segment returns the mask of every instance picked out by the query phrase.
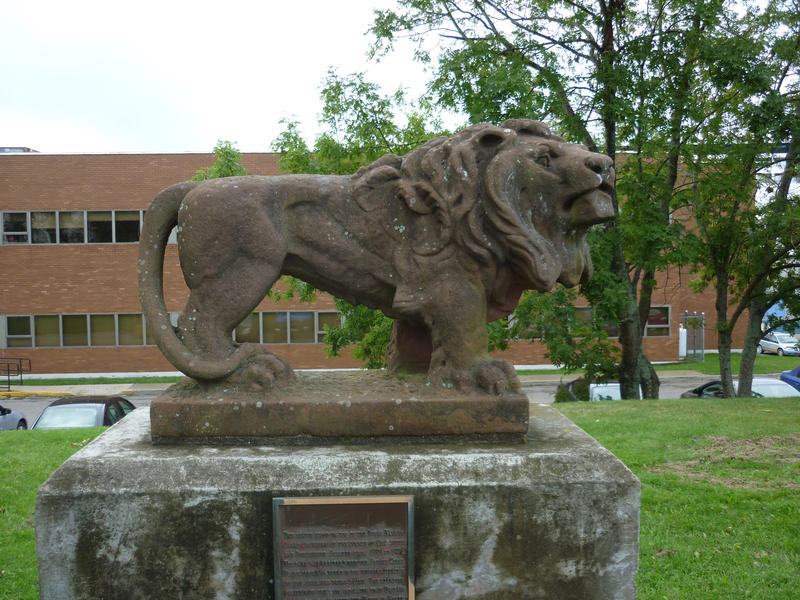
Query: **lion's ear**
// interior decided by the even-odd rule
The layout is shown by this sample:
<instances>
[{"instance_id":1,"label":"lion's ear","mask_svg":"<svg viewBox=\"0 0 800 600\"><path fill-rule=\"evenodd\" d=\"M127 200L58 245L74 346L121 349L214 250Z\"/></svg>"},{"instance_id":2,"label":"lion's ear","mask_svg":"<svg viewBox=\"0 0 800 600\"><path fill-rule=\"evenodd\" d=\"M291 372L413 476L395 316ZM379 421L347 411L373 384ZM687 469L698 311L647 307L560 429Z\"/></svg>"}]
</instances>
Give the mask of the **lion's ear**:
<instances>
[{"instance_id":1,"label":"lion's ear","mask_svg":"<svg viewBox=\"0 0 800 600\"><path fill-rule=\"evenodd\" d=\"M495 155L499 146L509 139L516 135L513 130L501 128L491 125L486 125L481 131L474 136L473 140L476 157L479 162L485 159L489 159Z\"/></svg>"}]
</instances>

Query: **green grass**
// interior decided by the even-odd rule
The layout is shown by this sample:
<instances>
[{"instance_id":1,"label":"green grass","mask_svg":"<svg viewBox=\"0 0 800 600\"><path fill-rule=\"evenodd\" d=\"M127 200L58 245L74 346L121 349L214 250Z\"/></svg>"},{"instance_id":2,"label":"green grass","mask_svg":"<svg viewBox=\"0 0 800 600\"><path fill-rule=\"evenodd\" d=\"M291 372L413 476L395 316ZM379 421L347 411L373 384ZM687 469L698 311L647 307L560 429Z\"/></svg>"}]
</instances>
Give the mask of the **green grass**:
<instances>
[{"instance_id":1,"label":"green grass","mask_svg":"<svg viewBox=\"0 0 800 600\"><path fill-rule=\"evenodd\" d=\"M82 446L102 432L104 428L89 428L46 431L0 431L0 597L4 600L32 600L38 597L38 585L34 530L34 509L37 490L53 471Z\"/></svg>"},{"instance_id":2,"label":"green grass","mask_svg":"<svg viewBox=\"0 0 800 600\"><path fill-rule=\"evenodd\" d=\"M637 579L640 600L749 598L769 600L797 598L800 583L800 398L788 399L700 399L559 404L557 408L619 457L642 481L642 495L639 573Z\"/></svg>"},{"instance_id":3,"label":"green grass","mask_svg":"<svg viewBox=\"0 0 800 600\"><path fill-rule=\"evenodd\" d=\"M718 354L706 353L704 362L687 360L671 363L654 365L657 372L680 370L691 370L710 375L719 375L720 371ZM800 357L781 357L774 355L758 355L754 367L754 375L773 374L792 369L800 365ZM529 369L517 371L521 375L556 374L566 374L564 370ZM738 374L741 361L741 354L735 353L731 355L732 369L734 374ZM581 374L581 370L572 374Z\"/></svg>"},{"instance_id":4,"label":"green grass","mask_svg":"<svg viewBox=\"0 0 800 600\"><path fill-rule=\"evenodd\" d=\"M757 355L754 367L754 374L773 374L792 369L800 365L800 357L782 357L774 355ZM708 375L719 375L719 355L706 353L704 362L696 361L685 361L655 366L657 371L681 370L695 370ZM733 373L736 374L740 371L741 353L732 353L731 360Z\"/></svg>"},{"instance_id":5,"label":"green grass","mask_svg":"<svg viewBox=\"0 0 800 600\"><path fill-rule=\"evenodd\" d=\"M800 581L800 398L788 399L693 399L559 404L557 408L618 456L642 481L642 499L639 573L637 577L639 600L710 599L738 598L777 600L796 598ZM36 491L52 471L84 443L102 430L82 430L1 432L0 437L0 600L34 600L38 595L33 519Z\"/></svg>"}]
</instances>

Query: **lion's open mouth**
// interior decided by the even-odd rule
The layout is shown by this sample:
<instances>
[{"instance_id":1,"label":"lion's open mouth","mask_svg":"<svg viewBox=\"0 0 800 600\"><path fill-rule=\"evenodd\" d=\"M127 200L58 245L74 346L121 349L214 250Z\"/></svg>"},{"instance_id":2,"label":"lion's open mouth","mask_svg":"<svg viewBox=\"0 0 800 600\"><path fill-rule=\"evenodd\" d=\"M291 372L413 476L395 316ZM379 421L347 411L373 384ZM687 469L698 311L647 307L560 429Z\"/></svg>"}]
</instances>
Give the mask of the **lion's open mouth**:
<instances>
[{"instance_id":1,"label":"lion's open mouth","mask_svg":"<svg viewBox=\"0 0 800 600\"><path fill-rule=\"evenodd\" d=\"M569 221L571 226L585 229L593 225L607 221L613 218L614 214L611 196L611 187L607 182L603 181L599 186L576 197L571 204Z\"/></svg>"}]
</instances>

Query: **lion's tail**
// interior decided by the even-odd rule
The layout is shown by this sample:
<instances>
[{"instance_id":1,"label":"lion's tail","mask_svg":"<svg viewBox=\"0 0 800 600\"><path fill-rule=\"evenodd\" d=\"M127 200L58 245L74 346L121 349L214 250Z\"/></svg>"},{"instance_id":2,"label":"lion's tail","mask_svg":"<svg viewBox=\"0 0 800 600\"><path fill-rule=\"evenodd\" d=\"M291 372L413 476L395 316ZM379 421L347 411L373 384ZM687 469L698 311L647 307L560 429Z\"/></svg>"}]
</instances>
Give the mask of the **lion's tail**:
<instances>
[{"instance_id":1,"label":"lion's tail","mask_svg":"<svg viewBox=\"0 0 800 600\"><path fill-rule=\"evenodd\" d=\"M145 215L139 243L138 270L139 296L145 318L149 328L148 334L153 336L161 351L170 362L187 375L200 379L209 380L222 378L234 370L242 357L237 356L221 361L212 361L193 354L183 343L174 330L166 306L163 290L163 266L167 244L171 231L177 224L178 211L184 198L200 182L184 182L166 188L157 195Z\"/></svg>"}]
</instances>

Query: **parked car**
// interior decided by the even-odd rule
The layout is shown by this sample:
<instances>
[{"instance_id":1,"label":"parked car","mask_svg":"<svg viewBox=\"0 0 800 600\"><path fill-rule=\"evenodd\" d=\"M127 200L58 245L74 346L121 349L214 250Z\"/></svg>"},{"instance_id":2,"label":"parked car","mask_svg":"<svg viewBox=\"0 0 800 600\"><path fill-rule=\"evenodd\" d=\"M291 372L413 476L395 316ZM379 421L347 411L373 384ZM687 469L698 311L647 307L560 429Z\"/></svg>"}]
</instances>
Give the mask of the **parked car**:
<instances>
[{"instance_id":1,"label":"parked car","mask_svg":"<svg viewBox=\"0 0 800 600\"><path fill-rule=\"evenodd\" d=\"M57 399L46 407L34 424L32 429L44 429L109 426L115 423L135 409L134 405L124 398L119 396L77 396Z\"/></svg>"},{"instance_id":2,"label":"parked car","mask_svg":"<svg viewBox=\"0 0 800 600\"><path fill-rule=\"evenodd\" d=\"M791 334L780 332L771 332L762 338L759 342L757 349L757 353L773 353L782 356L800 356L800 348L796 339Z\"/></svg>"},{"instance_id":3,"label":"parked car","mask_svg":"<svg viewBox=\"0 0 800 600\"><path fill-rule=\"evenodd\" d=\"M589 400L592 401L615 400L620 400L621 398L620 384L617 382L609 382L605 383L594 383L589 385Z\"/></svg>"},{"instance_id":4,"label":"parked car","mask_svg":"<svg viewBox=\"0 0 800 600\"><path fill-rule=\"evenodd\" d=\"M800 392L800 365L793 370L785 371L781 374L780 379L793 387Z\"/></svg>"},{"instance_id":5,"label":"parked car","mask_svg":"<svg viewBox=\"0 0 800 600\"><path fill-rule=\"evenodd\" d=\"M795 389L786 383L777 379L769 378L753 378L751 389L751 393L752 397L792 397L800 395L800 391ZM722 383L720 380L713 380L681 394L681 398L695 398L702 397L723 398ZM734 380L734 390L738 390L738 382Z\"/></svg>"},{"instance_id":6,"label":"parked car","mask_svg":"<svg viewBox=\"0 0 800 600\"><path fill-rule=\"evenodd\" d=\"M18 429L22 430L27 429L27 422L23 414L18 411L0 406L0 430L11 430Z\"/></svg>"}]
</instances>

